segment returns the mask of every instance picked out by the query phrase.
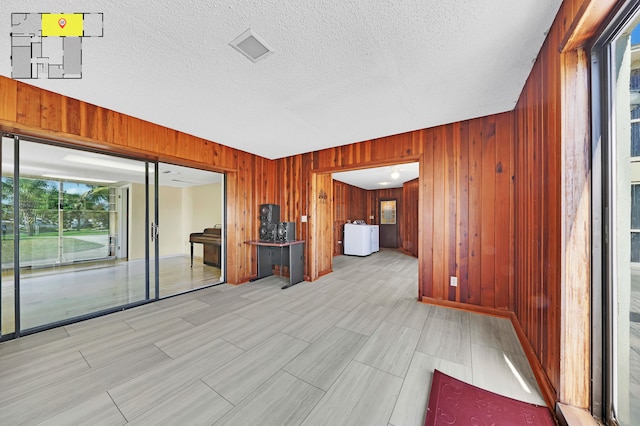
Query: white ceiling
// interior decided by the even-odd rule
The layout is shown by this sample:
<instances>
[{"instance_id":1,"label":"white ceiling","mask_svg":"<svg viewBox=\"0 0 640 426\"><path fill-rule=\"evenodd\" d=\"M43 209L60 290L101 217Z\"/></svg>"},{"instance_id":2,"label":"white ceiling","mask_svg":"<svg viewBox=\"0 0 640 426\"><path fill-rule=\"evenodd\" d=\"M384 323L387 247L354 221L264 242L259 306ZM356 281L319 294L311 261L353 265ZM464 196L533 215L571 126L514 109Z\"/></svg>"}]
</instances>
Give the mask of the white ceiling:
<instances>
[{"instance_id":1,"label":"white ceiling","mask_svg":"<svg viewBox=\"0 0 640 426\"><path fill-rule=\"evenodd\" d=\"M374 190L388 188L401 188L404 183L419 177L419 163L409 163L390 166L380 167L342 172L336 172L332 174L333 179L367 190ZM394 179L391 174L394 170L398 172L398 177Z\"/></svg>"},{"instance_id":2,"label":"white ceiling","mask_svg":"<svg viewBox=\"0 0 640 426\"><path fill-rule=\"evenodd\" d=\"M193 0L145 2L129 0L3 0L0 15L0 74L10 76L10 14L14 12L91 12L104 14L104 37L82 39L83 77L77 80L22 80L28 83L261 156L274 159L510 110L514 107L562 0L496 0L472 1L412 0L375 2L364 0L327 0L321 1ZM262 61L253 63L228 45L249 27L276 51Z\"/></svg>"}]
</instances>

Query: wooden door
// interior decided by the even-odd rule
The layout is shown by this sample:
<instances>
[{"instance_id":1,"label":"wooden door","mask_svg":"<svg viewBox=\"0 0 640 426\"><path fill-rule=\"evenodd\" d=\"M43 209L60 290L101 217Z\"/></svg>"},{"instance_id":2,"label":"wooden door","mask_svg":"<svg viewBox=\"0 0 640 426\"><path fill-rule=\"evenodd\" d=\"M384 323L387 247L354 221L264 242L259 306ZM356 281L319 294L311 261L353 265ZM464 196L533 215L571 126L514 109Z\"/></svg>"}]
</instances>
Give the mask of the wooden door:
<instances>
[{"instance_id":1,"label":"wooden door","mask_svg":"<svg viewBox=\"0 0 640 426\"><path fill-rule=\"evenodd\" d=\"M391 248L398 248L398 206L397 199L388 199L384 200L380 200L380 225L379 229L380 235L380 247Z\"/></svg>"}]
</instances>

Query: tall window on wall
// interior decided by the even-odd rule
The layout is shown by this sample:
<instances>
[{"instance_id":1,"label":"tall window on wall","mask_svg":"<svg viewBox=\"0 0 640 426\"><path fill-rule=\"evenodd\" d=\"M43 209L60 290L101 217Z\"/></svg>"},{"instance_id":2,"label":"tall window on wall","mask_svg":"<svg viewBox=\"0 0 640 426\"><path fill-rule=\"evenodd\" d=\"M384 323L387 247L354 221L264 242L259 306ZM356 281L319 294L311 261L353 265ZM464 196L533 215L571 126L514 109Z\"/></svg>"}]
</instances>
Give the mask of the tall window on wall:
<instances>
[{"instance_id":1,"label":"tall window on wall","mask_svg":"<svg viewBox=\"0 0 640 426\"><path fill-rule=\"evenodd\" d=\"M636 425L640 416L640 27L640 0L626 1L593 47L592 69L593 151L594 225L593 264L593 350L593 398L594 416L623 425Z\"/></svg>"},{"instance_id":2,"label":"tall window on wall","mask_svg":"<svg viewBox=\"0 0 640 426\"><path fill-rule=\"evenodd\" d=\"M640 265L640 182L631 184L631 233L630 237L631 243L631 254L630 259L632 263L636 263Z\"/></svg>"},{"instance_id":3,"label":"tall window on wall","mask_svg":"<svg viewBox=\"0 0 640 426\"><path fill-rule=\"evenodd\" d=\"M631 45L631 53L632 57L630 75L630 146L631 194L631 262L640 264L640 61L638 57L640 44L635 44L632 36Z\"/></svg>"}]
</instances>

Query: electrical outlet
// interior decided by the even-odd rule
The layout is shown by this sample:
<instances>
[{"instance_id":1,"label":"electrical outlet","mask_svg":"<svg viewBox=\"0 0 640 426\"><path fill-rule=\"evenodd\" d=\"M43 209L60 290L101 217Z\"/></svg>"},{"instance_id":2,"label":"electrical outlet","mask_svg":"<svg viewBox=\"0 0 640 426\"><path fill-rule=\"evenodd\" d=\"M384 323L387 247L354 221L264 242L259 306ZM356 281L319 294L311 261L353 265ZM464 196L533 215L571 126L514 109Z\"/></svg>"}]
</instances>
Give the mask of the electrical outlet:
<instances>
[{"instance_id":1,"label":"electrical outlet","mask_svg":"<svg viewBox=\"0 0 640 426\"><path fill-rule=\"evenodd\" d=\"M302 223L306 223L308 221L307 216L308 215L302 215L301 217L301 221Z\"/></svg>"},{"instance_id":2,"label":"electrical outlet","mask_svg":"<svg viewBox=\"0 0 640 426\"><path fill-rule=\"evenodd\" d=\"M450 279L450 286L457 287L457 277L455 276L451 276Z\"/></svg>"}]
</instances>

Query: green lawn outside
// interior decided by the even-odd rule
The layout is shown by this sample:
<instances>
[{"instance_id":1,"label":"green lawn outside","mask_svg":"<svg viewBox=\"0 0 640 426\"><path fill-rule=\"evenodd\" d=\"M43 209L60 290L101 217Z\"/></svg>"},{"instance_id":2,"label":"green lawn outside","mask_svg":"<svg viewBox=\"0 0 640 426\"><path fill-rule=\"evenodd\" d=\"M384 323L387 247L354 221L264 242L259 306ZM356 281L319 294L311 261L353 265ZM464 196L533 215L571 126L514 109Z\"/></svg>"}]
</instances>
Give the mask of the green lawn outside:
<instances>
[{"instance_id":1,"label":"green lawn outside","mask_svg":"<svg viewBox=\"0 0 640 426\"><path fill-rule=\"evenodd\" d=\"M58 238L57 233L47 233L36 236L26 237L28 236L21 237L20 244L20 264L48 259L55 259L58 255ZM69 237L66 235L98 235L102 234L106 235L107 231L73 231L65 232L63 239L63 249L64 253L69 253L100 248L105 245L76 238ZM4 239L2 242L2 263L13 263L13 240Z\"/></svg>"}]
</instances>

